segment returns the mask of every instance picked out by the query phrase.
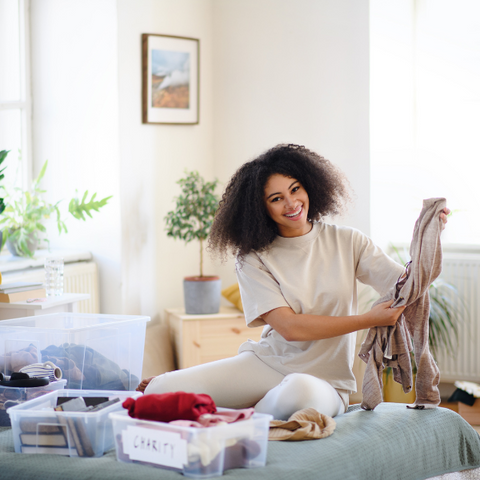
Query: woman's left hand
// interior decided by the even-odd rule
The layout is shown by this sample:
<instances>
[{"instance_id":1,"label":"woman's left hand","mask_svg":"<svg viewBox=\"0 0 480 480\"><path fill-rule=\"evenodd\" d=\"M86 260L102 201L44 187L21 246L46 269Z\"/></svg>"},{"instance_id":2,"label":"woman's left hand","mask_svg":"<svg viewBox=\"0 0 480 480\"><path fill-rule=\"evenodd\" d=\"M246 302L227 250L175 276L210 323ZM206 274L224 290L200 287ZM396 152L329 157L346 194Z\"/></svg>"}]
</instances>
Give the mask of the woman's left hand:
<instances>
[{"instance_id":1,"label":"woman's left hand","mask_svg":"<svg viewBox=\"0 0 480 480\"><path fill-rule=\"evenodd\" d=\"M156 376L153 376L146 379L143 379L141 383L137 386L136 391L138 391L144 393L145 390L148 385L155 377Z\"/></svg>"},{"instance_id":2,"label":"woman's left hand","mask_svg":"<svg viewBox=\"0 0 480 480\"><path fill-rule=\"evenodd\" d=\"M449 208L445 207L443 210L440 214L440 219L443 221L442 230L445 229L445 226L448 220L447 217L450 213L451 212Z\"/></svg>"}]
</instances>

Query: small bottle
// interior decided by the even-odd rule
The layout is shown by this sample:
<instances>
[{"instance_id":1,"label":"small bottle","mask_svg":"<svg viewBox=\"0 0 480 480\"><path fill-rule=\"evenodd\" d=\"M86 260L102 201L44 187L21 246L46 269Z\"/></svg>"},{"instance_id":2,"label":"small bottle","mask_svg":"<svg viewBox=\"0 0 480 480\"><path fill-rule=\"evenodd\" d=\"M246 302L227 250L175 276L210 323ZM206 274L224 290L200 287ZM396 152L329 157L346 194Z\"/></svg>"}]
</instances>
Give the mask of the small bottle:
<instances>
[{"instance_id":1,"label":"small bottle","mask_svg":"<svg viewBox=\"0 0 480 480\"><path fill-rule=\"evenodd\" d=\"M46 292L48 297L53 296L59 296L63 295L63 284L64 266L64 262L63 258L59 257L47 257L45 260L45 284Z\"/></svg>"}]
</instances>

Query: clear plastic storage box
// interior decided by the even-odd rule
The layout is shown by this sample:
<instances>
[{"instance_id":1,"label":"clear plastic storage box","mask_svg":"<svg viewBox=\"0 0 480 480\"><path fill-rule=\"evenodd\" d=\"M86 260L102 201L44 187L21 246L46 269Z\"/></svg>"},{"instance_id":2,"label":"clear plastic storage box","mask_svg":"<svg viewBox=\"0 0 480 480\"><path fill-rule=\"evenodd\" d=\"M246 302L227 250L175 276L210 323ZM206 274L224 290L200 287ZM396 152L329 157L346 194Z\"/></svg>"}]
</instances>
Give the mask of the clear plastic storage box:
<instances>
[{"instance_id":1,"label":"clear plastic storage box","mask_svg":"<svg viewBox=\"0 0 480 480\"><path fill-rule=\"evenodd\" d=\"M67 389L54 391L6 410L11 420L15 453L42 453L84 457L101 457L105 452L114 448L114 438L110 413L123 410L122 403L128 397L136 398L143 395L139 392L125 392L101 390L75 390ZM62 412L54 411L59 397L65 397L72 398L77 397L90 398L94 397L111 400L119 397L120 401L96 412Z\"/></svg>"},{"instance_id":2,"label":"clear plastic storage box","mask_svg":"<svg viewBox=\"0 0 480 480\"><path fill-rule=\"evenodd\" d=\"M6 413L6 409L28 401L55 390L64 389L66 385L67 381L63 379L62 380L51 382L48 385L36 387L14 387L0 386L0 426L10 426L11 424L9 415Z\"/></svg>"},{"instance_id":3,"label":"clear plastic storage box","mask_svg":"<svg viewBox=\"0 0 480 480\"><path fill-rule=\"evenodd\" d=\"M69 389L114 390L134 391L141 379L146 327L149 317L141 316L71 313L58 313L0 321L0 372L8 375L29 364L40 362L51 361L60 367Z\"/></svg>"},{"instance_id":4,"label":"clear plastic storage box","mask_svg":"<svg viewBox=\"0 0 480 480\"><path fill-rule=\"evenodd\" d=\"M223 475L224 471L233 468L252 468L265 466L267 450L269 426L272 415L255 413L250 419L223 425L201 428L176 426L168 423L140 420L129 417L128 412L124 411L110 414L113 424L117 461L129 463L136 463L174 470L182 473L186 476L196 478L205 478Z\"/></svg>"}]
</instances>

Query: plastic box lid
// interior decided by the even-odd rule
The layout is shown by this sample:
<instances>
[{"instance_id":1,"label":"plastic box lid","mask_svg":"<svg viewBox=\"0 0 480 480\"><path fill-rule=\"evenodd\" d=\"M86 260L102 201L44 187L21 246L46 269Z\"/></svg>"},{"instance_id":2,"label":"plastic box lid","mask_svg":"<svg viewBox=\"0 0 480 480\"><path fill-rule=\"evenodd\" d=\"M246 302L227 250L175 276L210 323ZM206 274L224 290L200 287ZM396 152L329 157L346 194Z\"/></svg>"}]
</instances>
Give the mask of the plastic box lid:
<instances>
[{"instance_id":1,"label":"plastic box lid","mask_svg":"<svg viewBox=\"0 0 480 480\"><path fill-rule=\"evenodd\" d=\"M37 330L56 330L66 332L88 329L103 328L107 326L126 326L133 323L150 321L150 317L137 315L124 315L94 314L76 313L62 312L60 313L32 316L0 321L0 331L20 328L20 330L34 328Z\"/></svg>"}]
</instances>

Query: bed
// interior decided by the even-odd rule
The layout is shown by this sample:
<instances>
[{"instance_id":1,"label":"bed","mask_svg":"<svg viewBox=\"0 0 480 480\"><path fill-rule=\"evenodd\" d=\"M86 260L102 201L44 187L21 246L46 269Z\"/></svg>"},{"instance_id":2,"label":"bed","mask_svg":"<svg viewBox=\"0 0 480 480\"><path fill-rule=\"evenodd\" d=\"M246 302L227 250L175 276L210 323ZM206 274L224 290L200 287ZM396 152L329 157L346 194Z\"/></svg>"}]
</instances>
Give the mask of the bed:
<instances>
[{"instance_id":1,"label":"bed","mask_svg":"<svg viewBox=\"0 0 480 480\"><path fill-rule=\"evenodd\" d=\"M316 480L320 479L333 480L357 479L362 480L417 480L431 478L446 480L463 480L480 479L480 435L455 412L442 408L427 410L409 410L404 404L382 403L373 411L363 411L358 404L351 406L347 413L336 417L337 426L334 434L324 439L293 442L269 442L266 467L254 469L234 469L225 471L224 478L232 480L250 479L261 480ZM15 454L13 446L12 431L8 428L0 428L0 479L5 480L84 480L89 479L122 480L179 479L183 476L176 472L154 468L148 466L122 463L116 461L115 451L108 452L103 457L86 459L57 456Z\"/></svg>"}]
</instances>

